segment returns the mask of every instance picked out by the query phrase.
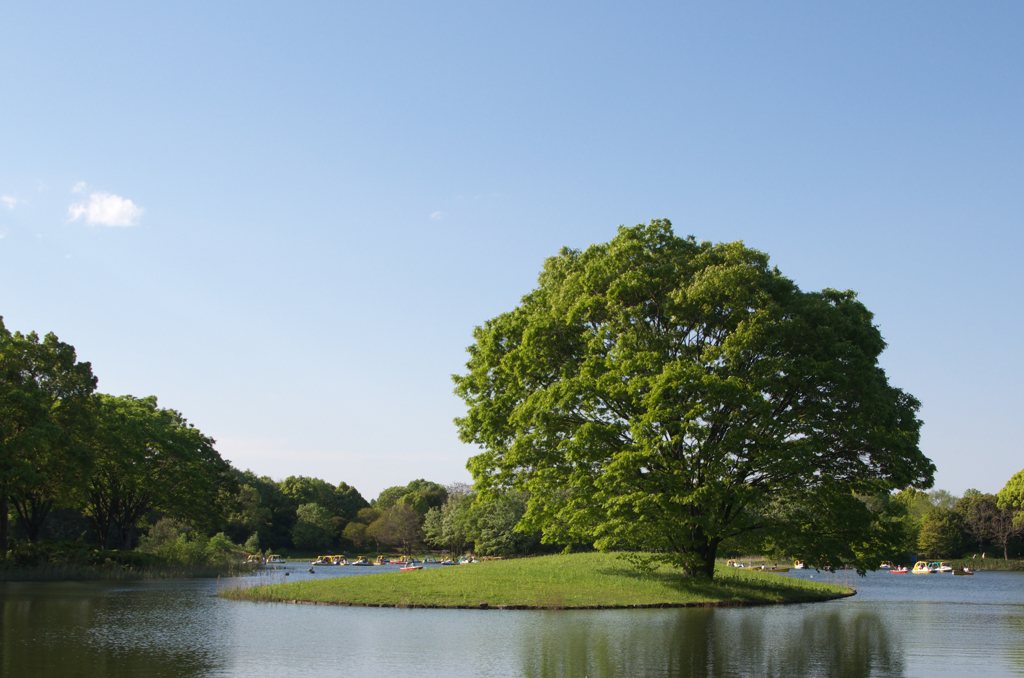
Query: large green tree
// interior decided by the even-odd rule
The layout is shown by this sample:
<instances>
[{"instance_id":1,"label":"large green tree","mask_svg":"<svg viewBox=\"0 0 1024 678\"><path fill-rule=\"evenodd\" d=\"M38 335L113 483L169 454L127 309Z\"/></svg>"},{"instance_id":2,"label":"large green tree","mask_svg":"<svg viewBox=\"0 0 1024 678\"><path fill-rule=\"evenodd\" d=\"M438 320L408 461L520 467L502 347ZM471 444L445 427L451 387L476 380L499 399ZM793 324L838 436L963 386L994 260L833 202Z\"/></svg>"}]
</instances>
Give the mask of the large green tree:
<instances>
[{"instance_id":1,"label":"large green tree","mask_svg":"<svg viewBox=\"0 0 1024 678\"><path fill-rule=\"evenodd\" d=\"M332 537L332 514L328 509L315 503L309 503L297 507L297 520L292 532L293 543L299 548L304 549L322 548L327 546Z\"/></svg>"},{"instance_id":2,"label":"large green tree","mask_svg":"<svg viewBox=\"0 0 1024 678\"><path fill-rule=\"evenodd\" d=\"M1013 513L1013 522L1016 526L1024 528L1024 469L1014 475L1000 491L997 496L997 501L999 508Z\"/></svg>"},{"instance_id":3,"label":"large green tree","mask_svg":"<svg viewBox=\"0 0 1024 678\"><path fill-rule=\"evenodd\" d=\"M218 522L219 516L211 516L218 506L218 492L222 484L229 481L229 467L213 447L214 441L189 424L178 411L158 407L156 397L113 396L102 394L97 397L97 428L92 440L96 461L89 488L85 512L92 522L101 546L130 547L135 528L148 511L156 510L207 528Z\"/></svg>"},{"instance_id":4,"label":"large green tree","mask_svg":"<svg viewBox=\"0 0 1024 678\"><path fill-rule=\"evenodd\" d=\"M641 549L690 573L712 573L721 540L747 533L786 540L791 551L815 562L852 562L861 568L873 567L886 534L866 503L855 498L897 488L931 486L935 466L919 451L918 401L889 383L877 360L885 344L868 311L851 291L804 292L768 263L768 256L738 243L716 244L675 237L667 220L620 230L614 240L582 251L567 249L546 261L536 288L514 309L475 329L467 373L453 378L469 409L457 422L462 440L483 447L467 464L483 494L509 486L527 490L531 497L520 530L542 529L545 541L567 543L591 540L604 549Z\"/></svg>"},{"instance_id":5,"label":"large green tree","mask_svg":"<svg viewBox=\"0 0 1024 678\"><path fill-rule=\"evenodd\" d=\"M36 333L9 333L0 317L0 554L5 552L8 539L9 502L13 504L23 528L31 542L36 540L50 511L57 505L77 503L89 475L93 456L83 440L92 428L91 396L97 384L89 363L78 362L74 347L60 341L50 332L41 341Z\"/></svg>"}]
</instances>

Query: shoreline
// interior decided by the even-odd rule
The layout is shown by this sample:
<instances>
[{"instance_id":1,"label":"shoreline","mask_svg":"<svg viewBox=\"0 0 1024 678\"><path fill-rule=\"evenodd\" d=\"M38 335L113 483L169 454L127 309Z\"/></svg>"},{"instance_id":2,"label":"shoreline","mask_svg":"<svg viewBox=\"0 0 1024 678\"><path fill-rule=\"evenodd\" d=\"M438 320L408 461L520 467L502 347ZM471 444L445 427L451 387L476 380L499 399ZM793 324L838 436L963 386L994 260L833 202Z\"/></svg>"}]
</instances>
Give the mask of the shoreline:
<instances>
[{"instance_id":1,"label":"shoreline","mask_svg":"<svg viewBox=\"0 0 1024 678\"><path fill-rule=\"evenodd\" d=\"M521 610L544 611L655 609L759 607L777 605L789 605L826 602L851 597L857 594L856 589L846 593L831 594L818 599L809 600L743 601L699 601L680 603L665 603L617 605L563 606L509 605L491 605L487 603L476 605L459 605L396 603L368 603L295 599L276 599L262 598L250 602L348 607L414 609L456 609L479 610Z\"/></svg>"}]
</instances>

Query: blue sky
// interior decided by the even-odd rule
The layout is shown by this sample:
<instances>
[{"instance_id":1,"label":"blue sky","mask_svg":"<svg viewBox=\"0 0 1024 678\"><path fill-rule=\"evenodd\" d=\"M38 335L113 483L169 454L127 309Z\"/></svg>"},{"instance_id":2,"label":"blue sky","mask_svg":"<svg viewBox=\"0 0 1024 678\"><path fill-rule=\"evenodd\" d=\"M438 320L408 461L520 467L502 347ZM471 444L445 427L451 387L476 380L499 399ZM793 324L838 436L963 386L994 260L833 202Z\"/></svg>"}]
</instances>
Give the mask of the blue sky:
<instances>
[{"instance_id":1,"label":"blue sky","mask_svg":"<svg viewBox=\"0 0 1024 678\"><path fill-rule=\"evenodd\" d=\"M297 473L353 484L369 499L385 487L422 477L444 483L470 479L463 465L474 449L459 443L451 419L464 412L449 377L462 370L473 327L510 308L534 285L543 260L563 247L608 241L618 226L669 217L679 234L715 241L741 240L763 251L803 289L852 288L873 312L889 347L882 359L891 381L923 401L923 449L939 466L935 485L958 494L969 487L995 492L1024 465L1021 449L1021 251L1024 214L1023 5L1016 3L799 3L629 6L609 3L176 3L164 5L8 2L0 14L0 311L9 329L53 331L92 363L104 393L157 396L217 440L220 452L237 466L279 478Z\"/></svg>"}]
</instances>

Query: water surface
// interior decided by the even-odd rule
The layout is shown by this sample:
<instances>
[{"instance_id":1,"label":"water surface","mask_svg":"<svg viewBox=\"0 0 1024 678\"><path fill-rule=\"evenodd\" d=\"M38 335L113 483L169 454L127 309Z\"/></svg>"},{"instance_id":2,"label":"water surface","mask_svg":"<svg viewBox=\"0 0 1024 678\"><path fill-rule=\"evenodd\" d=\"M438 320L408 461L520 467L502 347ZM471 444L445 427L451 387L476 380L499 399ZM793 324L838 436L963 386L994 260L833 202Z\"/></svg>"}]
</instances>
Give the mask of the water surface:
<instances>
[{"instance_id":1,"label":"water surface","mask_svg":"<svg viewBox=\"0 0 1024 678\"><path fill-rule=\"evenodd\" d=\"M579 611L422 610L264 604L217 599L216 580L120 582L0 583L0 670L4 676L120 677L309 676L312 672L482 676L874 676L958 676L980 672L990 676L1024 676L1024 573L984 572L971 577L870 573L866 578L846 577L859 592L852 598L824 603L757 608ZM330 576L369 576L391 568L320 568L310 576L305 565L293 564L274 573L291 581ZM844 578L806 571L780 575L840 581Z\"/></svg>"}]
</instances>

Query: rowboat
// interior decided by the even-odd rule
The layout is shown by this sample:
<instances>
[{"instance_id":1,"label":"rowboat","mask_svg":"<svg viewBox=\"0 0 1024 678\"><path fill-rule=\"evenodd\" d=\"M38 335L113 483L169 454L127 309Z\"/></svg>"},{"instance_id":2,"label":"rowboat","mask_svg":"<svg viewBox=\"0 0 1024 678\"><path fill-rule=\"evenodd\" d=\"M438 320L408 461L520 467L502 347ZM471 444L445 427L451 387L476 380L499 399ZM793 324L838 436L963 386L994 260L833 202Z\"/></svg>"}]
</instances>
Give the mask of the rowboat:
<instances>
[{"instance_id":1,"label":"rowboat","mask_svg":"<svg viewBox=\"0 0 1024 678\"><path fill-rule=\"evenodd\" d=\"M971 576L975 573L965 568L965 570L954 570L953 573L956 576Z\"/></svg>"},{"instance_id":2,"label":"rowboat","mask_svg":"<svg viewBox=\"0 0 1024 678\"><path fill-rule=\"evenodd\" d=\"M904 574L909 572L908 568L904 566L905 567L897 567L890 570L890 574Z\"/></svg>"}]
</instances>

